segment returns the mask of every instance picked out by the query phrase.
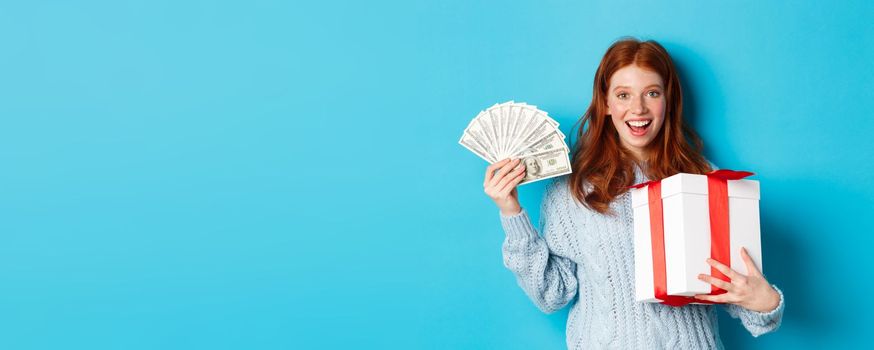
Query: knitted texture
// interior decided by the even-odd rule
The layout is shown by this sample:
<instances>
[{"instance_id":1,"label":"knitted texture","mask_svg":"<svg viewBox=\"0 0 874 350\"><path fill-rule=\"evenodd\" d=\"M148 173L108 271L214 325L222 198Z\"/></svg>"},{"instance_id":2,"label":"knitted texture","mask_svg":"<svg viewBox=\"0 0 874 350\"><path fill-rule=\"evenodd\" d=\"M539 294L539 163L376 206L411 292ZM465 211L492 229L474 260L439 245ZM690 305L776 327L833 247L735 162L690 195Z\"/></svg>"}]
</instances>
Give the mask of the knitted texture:
<instances>
[{"instance_id":1,"label":"knitted texture","mask_svg":"<svg viewBox=\"0 0 874 350\"><path fill-rule=\"evenodd\" d=\"M516 277L518 284L539 309L546 313L553 313L571 303L571 308L566 327L568 349L722 349L723 345L719 337L716 308L723 308L734 318L739 318L745 328L754 336L777 330L781 322L784 306L783 293L774 286L780 295L780 303L774 310L765 313L753 311L731 304L716 305L692 304L681 307L672 307L657 303L635 302L634 294L633 216L629 191L618 197L610 204L615 216L599 214L577 203L569 191L566 175L553 180L548 184L541 207L541 236L532 224L525 209L516 215L506 216L499 213L506 238L502 247L504 264ZM639 168L635 168L635 184L649 181Z\"/></svg>"}]
</instances>

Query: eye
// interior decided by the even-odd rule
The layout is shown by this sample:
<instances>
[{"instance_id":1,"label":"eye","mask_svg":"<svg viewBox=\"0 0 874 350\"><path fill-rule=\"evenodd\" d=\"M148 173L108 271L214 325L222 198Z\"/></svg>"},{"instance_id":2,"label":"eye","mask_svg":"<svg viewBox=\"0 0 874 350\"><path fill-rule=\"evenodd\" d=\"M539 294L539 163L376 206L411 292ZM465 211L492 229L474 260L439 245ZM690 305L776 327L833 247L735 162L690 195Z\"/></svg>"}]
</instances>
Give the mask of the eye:
<instances>
[{"instance_id":1,"label":"eye","mask_svg":"<svg viewBox=\"0 0 874 350\"><path fill-rule=\"evenodd\" d=\"M624 92L617 94L617 97L620 99L626 99L628 96L628 94Z\"/></svg>"},{"instance_id":2,"label":"eye","mask_svg":"<svg viewBox=\"0 0 874 350\"><path fill-rule=\"evenodd\" d=\"M655 90L652 90L648 92L648 96L653 97L659 97L661 95L659 91Z\"/></svg>"}]
</instances>

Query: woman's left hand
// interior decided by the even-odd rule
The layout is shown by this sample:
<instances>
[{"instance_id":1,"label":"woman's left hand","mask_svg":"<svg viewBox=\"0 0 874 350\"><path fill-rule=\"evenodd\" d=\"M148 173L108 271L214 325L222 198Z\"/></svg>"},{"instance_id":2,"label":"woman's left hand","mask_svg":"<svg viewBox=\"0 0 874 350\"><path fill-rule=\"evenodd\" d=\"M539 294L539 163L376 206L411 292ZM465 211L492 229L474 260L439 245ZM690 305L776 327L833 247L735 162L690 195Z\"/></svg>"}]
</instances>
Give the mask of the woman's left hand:
<instances>
[{"instance_id":1,"label":"woman's left hand","mask_svg":"<svg viewBox=\"0 0 874 350\"><path fill-rule=\"evenodd\" d=\"M773 310L779 305L780 297L776 290L770 285L755 265L743 247L740 253L750 275L740 274L729 267L711 258L707 258L707 263L715 268L731 279L731 283L710 275L700 274L697 278L727 291L718 295L708 295L704 294L694 295L697 299L714 302L735 304L750 310L761 312L768 312Z\"/></svg>"}]
</instances>

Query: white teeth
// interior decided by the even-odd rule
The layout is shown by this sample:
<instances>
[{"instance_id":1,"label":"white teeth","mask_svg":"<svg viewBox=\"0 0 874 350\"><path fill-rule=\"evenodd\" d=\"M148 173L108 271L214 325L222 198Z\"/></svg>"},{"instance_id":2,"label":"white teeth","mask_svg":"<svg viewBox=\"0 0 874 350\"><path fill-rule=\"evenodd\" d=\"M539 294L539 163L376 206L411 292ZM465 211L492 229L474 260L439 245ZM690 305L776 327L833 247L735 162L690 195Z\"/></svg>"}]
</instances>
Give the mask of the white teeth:
<instances>
[{"instance_id":1,"label":"white teeth","mask_svg":"<svg viewBox=\"0 0 874 350\"><path fill-rule=\"evenodd\" d=\"M627 123L632 126L637 127L643 127L649 125L651 121L649 120L645 120L647 121L628 121Z\"/></svg>"}]
</instances>

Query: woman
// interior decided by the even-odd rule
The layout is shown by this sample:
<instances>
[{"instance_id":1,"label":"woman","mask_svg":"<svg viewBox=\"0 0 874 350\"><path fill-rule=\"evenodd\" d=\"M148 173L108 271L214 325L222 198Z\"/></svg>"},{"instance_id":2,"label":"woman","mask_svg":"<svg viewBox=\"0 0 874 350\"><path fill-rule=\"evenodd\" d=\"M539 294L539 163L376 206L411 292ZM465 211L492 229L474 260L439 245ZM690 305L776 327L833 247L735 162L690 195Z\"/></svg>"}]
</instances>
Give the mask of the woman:
<instances>
[{"instance_id":1,"label":"woman","mask_svg":"<svg viewBox=\"0 0 874 350\"><path fill-rule=\"evenodd\" d=\"M497 203L506 237L503 245L504 263L516 276L520 286L543 312L552 313L573 302L566 328L568 348L714 349L723 347L718 334L716 307L723 307L733 317L738 318L754 337L777 329L781 322L784 305L782 292L767 282L745 253L741 252L750 272L746 277L709 258L708 263L732 278L730 283L703 274L698 278L728 291L718 296L699 295L695 298L724 304L692 304L680 307L634 301L633 224L629 186L653 179L661 179L680 172L702 174L714 168L701 154L702 143L695 132L684 123L681 87L673 62L664 48L658 42L623 39L613 44L606 52L595 75L592 102L582 119L572 159L574 173L557 178L548 185L541 208L543 238L539 235L518 200L516 186L525 176L525 166L517 160L506 159L487 167L484 184L485 192Z\"/></svg>"}]
</instances>

